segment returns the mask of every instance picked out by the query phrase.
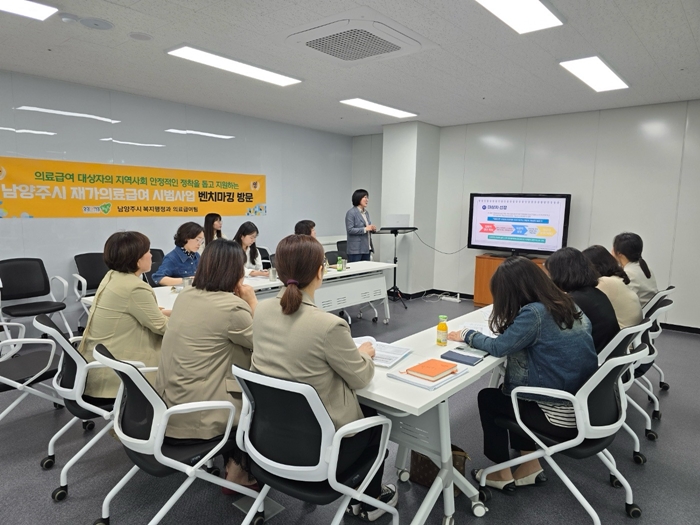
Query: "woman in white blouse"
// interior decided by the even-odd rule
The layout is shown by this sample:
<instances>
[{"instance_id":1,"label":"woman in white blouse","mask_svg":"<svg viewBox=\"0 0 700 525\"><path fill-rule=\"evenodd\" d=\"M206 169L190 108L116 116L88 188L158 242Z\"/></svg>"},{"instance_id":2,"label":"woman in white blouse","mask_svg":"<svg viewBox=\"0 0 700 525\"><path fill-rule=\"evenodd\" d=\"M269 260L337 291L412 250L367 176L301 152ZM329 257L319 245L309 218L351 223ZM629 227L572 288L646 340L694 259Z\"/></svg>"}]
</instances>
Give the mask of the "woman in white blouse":
<instances>
[{"instance_id":1,"label":"woman in white blouse","mask_svg":"<svg viewBox=\"0 0 700 525\"><path fill-rule=\"evenodd\" d=\"M240 226L233 240L241 245L246 255L245 276L268 276L268 271L263 269L260 253L256 246L256 241L259 231L254 223L247 221Z\"/></svg>"},{"instance_id":2,"label":"woman in white blouse","mask_svg":"<svg viewBox=\"0 0 700 525\"><path fill-rule=\"evenodd\" d=\"M638 296L642 307L658 292L658 288L654 274L649 268L646 262L642 257L643 242L640 236L634 233L625 232L618 235L614 238L612 254L622 266L630 281L628 285Z\"/></svg>"}]
</instances>

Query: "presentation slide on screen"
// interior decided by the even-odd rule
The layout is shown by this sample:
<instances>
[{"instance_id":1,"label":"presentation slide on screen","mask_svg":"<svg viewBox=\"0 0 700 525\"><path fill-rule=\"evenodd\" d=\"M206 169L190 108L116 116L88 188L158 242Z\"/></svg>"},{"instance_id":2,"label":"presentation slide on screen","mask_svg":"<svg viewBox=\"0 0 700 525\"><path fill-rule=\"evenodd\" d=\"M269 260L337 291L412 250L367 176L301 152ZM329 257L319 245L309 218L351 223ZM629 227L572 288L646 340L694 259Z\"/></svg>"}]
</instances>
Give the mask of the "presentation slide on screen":
<instances>
[{"instance_id":1,"label":"presentation slide on screen","mask_svg":"<svg viewBox=\"0 0 700 525\"><path fill-rule=\"evenodd\" d=\"M484 197L474 196L471 237L472 244L496 248L510 248L523 251L533 250L554 252L562 246L566 198L522 197Z\"/></svg>"}]
</instances>

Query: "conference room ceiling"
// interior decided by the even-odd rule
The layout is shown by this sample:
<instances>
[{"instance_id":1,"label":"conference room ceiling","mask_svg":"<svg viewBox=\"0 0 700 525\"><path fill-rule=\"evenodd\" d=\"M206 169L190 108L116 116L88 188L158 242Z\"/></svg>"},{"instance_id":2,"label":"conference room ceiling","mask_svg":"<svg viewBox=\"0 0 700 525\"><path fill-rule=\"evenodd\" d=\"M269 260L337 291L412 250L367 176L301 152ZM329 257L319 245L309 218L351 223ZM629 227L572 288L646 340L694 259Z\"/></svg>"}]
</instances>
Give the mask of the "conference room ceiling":
<instances>
[{"instance_id":1,"label":"conference room ceiling","mask_svg":"<svg viewBox=\"0 0 700 525\"><path fill-rule=\"evenodd\" d=\"M693 0L551 0L550 4L566 22L560 27L519 35L473 0L101 0L45 0L62 11L79 17L105 19L115 26L110 30L90 29L77 22L65 23L57 14L42 22L0 12L0 69L75 82L353 136L380 133L383 125L414 119L441 127L454 125L696 99L700 99L700 2ZM361 6L366 5L434 44L431 48L415 53L343 68L322 57L317 58L285 43L285 38L300 27ZM166 51L184 43L304 81L282 88L169 56ZM566 71L560 61L598 55L624 79L630 89L597 93ZM361 98L418 114L415 118L400 120L338 103L349 98ZM129 35L134 32L152 35L149 41L138 41Z\"/></svg>"}]
</instances>

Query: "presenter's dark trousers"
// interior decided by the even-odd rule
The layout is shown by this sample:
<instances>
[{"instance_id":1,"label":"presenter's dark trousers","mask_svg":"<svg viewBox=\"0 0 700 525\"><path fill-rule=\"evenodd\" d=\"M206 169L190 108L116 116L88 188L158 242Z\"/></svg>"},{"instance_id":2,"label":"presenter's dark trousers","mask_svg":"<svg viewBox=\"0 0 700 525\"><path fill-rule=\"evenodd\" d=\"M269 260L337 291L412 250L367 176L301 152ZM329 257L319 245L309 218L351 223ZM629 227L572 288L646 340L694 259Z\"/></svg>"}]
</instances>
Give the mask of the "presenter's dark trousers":
<instances>
[{"instance_id":1,"label":"presenter's dark trousers","mask_svg":"<svg viewBox=\"0 0 700 525\"><path fill-rule=\"evenodd\" d=\"M347 260L349 263L354 262L365 261L369 261L371 260L370 256L370 252L366 254L347 254Z\"/></svg>"},{"instance_id":2,"label":"presenter's dark trousers","mask_svg":"<svg viewBox=\"0 0 700 525\"><path fill-rule=\"evenodd\" d=\"M478 404L483 433L484 447L484 455L496 464L510 461L509 442L510 433L510 448L520 451L533 451L538 448L534 441L528 437L509 431L495 424L496 418L516 419L510 395L505 395L500 388L488 388L480 391L478 395ZM545 434L555 439L567 440L575 438L579 431L574 428L565 428L553 425L548 420L536 402L532 401L519 400L519 408L522 420L531 430Z\"/></svg>"}]
</instances>

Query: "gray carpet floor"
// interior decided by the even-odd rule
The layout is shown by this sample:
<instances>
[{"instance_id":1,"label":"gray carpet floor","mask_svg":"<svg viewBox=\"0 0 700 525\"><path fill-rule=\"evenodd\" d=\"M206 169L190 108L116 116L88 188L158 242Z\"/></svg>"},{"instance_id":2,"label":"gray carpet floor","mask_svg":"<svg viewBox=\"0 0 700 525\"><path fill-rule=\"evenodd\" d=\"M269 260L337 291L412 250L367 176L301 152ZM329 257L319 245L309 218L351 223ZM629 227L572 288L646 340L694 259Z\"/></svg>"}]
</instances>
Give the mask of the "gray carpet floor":
<instances>
[{"instance_id":1,"label":"gray carpet floor","mask_svg":"<svg viewBox=\"0 0 700 525\"><path fill-rule=\"evenodd\" d=\"M0 525L49 523L59 525L89 524L100 517L103 497L132 466L119 443L108 434L69 472L69 498L58 504L51 500L51 492L59 486L59 470L94 434L75 427L59 441L56 451L57 463L53 470L43 471L39 466L50 438L71 417L66 410L54 410L50 403L31 396L0 423ZM695 389L700 369L700 336L666 330L658 340L659 362L672 389L661 393L662 420L652 422L659 435L658 441L652 442L642 438L642 450L649 462L641 466L632 463L632 440L621 432L609 449L616 458L620 470L630 482L643 513L637 523L687 525L700 523L700 458L697 452L700 411ZM520 489L513 495L494 494L485 517L476 519L465 496L456 498L456 523L506 524L586 524L592 521L552 470L545 467L550 479L545 486ZM405 310L399 302L391 304L392 322L387 326L367 318L352 321L353 336L371 335L380 340L390 342L436 324L439 313L454 318L472 310L472 302L466 301L460 304L413 299ZM111 524L147 524L185 478L180 474L157 479L139 472L114 500L111 509ZM634 523L625 513L624 490L610 487L606 468L595 458L578 461L562 457L557 461L607 524ZM222 495L218 487L197 480L161 523L194 524L242 523L243 514L232 506L234 498ZM489 464L482 454L482 437L475 394L487 384L485 379L450 398L452 441L468 452L473 461L467 462L467 471ZM270 496L286 509L270 520L270 524L327 524L338 506L317 507L300 502L272 490ZM398 483L394 465L395 446L391 445L390 456L386 463L385 482L397 483L400 494L399 504L401 523L410 522L427 492L426 488L410 482ZM442 504L439 500L427 523L433 525L442 524ZM627 419L633 429L643 436L643 419L634 413ZM642 392L634 388L630 395L651 413L651 406ZM0 393L0 412L16 398L17 392ZM356 518L345 518L345 525L360 523ZM656 391L659 377L650 372ZM376 523L389 524L391 519L384 516ZM97 421L98 430L105 424Z\"/></svg>"}]
</instances>

